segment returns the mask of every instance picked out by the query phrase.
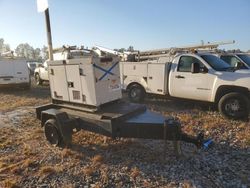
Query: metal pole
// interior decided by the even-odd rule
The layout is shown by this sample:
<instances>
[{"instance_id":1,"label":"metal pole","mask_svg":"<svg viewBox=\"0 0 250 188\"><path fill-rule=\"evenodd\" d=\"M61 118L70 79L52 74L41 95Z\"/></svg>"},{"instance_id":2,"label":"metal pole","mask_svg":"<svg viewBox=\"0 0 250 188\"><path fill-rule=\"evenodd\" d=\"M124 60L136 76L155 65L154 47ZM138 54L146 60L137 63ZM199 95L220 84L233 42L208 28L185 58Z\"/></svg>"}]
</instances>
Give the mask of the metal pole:
<instances>
[{"instance_id":1,"label":"metal pole","mask_svg":"<svg viewBox=\"0 0 250 188\"><path fill-rule=\"evenodd\" d=\"M49 10L48 7L45 11L45 18L46 26L47 34L48 48L49 60L53 60L53 52L52 39L51 30L50 23Z\"/></svg>"}]
</instances>

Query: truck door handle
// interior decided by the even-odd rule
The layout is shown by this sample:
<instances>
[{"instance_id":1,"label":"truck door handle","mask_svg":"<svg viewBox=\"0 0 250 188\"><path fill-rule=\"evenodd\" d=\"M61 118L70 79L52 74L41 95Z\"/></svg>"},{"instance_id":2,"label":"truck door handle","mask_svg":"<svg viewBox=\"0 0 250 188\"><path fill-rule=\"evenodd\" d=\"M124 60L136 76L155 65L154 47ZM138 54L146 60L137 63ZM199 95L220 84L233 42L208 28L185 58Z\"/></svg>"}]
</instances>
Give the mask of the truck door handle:
<instances>
[{"instance_id":1,"label":"truck door handle","mask_svg":"<svg viewBox=\"0 0 250 188\"><path fill-rule=\"evenodd\" d=\"M185 77L180 75L176 75L178 76L175 76L175 78L180 79L184 79Z\"/></svg>"}]
</instances>

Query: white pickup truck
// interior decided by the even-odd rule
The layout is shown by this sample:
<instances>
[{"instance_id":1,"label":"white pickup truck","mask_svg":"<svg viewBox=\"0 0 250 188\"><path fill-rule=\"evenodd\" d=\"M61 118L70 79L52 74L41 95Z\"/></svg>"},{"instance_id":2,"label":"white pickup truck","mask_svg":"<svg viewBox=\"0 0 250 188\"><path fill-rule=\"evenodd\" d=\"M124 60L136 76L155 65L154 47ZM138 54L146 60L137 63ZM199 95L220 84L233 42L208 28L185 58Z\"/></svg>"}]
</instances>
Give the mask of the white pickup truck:
<instances>
[{"instance_id":1,"label":"white pickup truck","mask_svg":"<svg viewBox=\"0 0 250 188\"><path fill-rule=\"evenodd\" d=\"M161 57L156 60L149 60L138 62L121 62L120 66L121 82L123 89L127 89L129 97L132 102L139 102L143 100L146 93L162 95L193 100L205 101L217 104L219 110L223 116L233 119L238 119L247 118L249 114L250 88L250 70L237 70L233 67L231 67L221 59L211 54L201 53L181 53L172 57L172 60L168 57Z\"/></svg>"},{"instance_id":2,"label":"white pickup truck","mask_svg":"<svg viewBox=\"0 0 250 188\"><path fill-rule=\"evenodd\" d=\"M37 68L34 71L34 75L36 83L36 85L42 85L44 81L48 81L49 80L48 71L48 65L46 60L43 64L39 64Z\"/></svg>"}]
</instances>

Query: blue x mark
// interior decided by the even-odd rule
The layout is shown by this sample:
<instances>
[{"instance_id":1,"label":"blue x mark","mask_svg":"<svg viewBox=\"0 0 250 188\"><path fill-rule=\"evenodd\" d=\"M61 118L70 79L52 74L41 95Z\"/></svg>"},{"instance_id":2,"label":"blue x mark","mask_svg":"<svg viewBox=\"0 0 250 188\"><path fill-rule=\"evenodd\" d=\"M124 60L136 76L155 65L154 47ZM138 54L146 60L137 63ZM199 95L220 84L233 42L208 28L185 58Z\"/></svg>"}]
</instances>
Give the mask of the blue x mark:
<instances>
[{"instance_id":1,"label":"blue x mark","mask_svg":"<svg viewBox=\"0 0 250 188\"><path fill-rule=\"evenodd\" d=\"M107 70L95 64L93 64L95 68L96 68L104 72L104 73L99 79L99 81L103 79L106 75L111 74L109 75L113 75L115 74L111 72L113 69L119 62L117 62L113 65Z\"/></svg>"}]
</instances>

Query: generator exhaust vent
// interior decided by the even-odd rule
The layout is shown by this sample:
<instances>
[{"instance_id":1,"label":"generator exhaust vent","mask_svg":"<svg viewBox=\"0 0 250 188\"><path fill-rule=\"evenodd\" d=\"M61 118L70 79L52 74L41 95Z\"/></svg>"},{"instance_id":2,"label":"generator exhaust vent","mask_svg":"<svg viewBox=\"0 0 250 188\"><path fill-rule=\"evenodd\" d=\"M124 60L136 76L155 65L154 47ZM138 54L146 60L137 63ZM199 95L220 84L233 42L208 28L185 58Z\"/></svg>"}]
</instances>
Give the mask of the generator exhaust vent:
<instances>
[{"instance_id":1,"label":"generator exhaust vent","mask_svg":"<svg viewBox=\"0 0 250 188\"><path fill-rule=\"evenodd\" d=\"M80 100L80 91L73 90L72 92L73 94L73 100Z\"/></svg>"}]
</instances>

